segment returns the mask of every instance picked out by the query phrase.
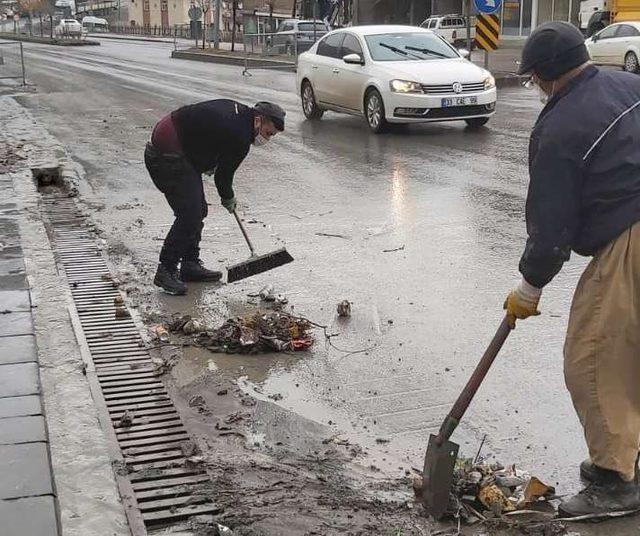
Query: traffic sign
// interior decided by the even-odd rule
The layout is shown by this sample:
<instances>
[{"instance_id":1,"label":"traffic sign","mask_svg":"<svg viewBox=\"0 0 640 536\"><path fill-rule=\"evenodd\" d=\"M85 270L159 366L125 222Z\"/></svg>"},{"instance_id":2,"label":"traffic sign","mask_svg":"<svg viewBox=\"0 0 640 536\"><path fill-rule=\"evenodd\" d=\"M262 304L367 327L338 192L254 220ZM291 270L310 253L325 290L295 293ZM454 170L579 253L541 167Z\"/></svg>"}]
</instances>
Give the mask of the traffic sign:
<instances>
[{"instance_id":1,"label":"traffic sign","mask_svg":"<svg viewBox=\"0 0 640 536\"><path fill-rule=\"evenodd\" d=\"M476 25L476 34L475 39L479 47L480 48L486 51L492 51L498 48L500 29L500 22L497 15L489 14L478 14Z\"/></svg>"},{"instance_id":2,"label":"traffic sign","mask_svg":"<svg viewBox=\"0 0 640 536\"><path fill-rule=\"evenodd\" d=\"M484 13L491 14L497 12L500 8L503 0L474 0L474 2L476 9L479 13Z\"/></svg>"},{"instance_id":3,"label":"traffic sign","mask_svg":"<svg viewBox=\"0 0 640 536\"><path fill-rule=\"evenodd\" d=\"M199 20L202 16L202 9L196 6L191 6L188 11L188 15L191 20Z\"/></svg>"}]
</instances>

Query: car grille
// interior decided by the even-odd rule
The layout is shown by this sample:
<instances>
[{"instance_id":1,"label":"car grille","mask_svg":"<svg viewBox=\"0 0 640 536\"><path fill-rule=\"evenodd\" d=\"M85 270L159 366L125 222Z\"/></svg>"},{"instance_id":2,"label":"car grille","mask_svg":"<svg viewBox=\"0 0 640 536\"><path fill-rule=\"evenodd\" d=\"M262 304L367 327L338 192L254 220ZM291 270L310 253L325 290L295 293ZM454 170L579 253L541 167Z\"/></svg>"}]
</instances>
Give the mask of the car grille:
<instances>
[{"instance_id":1,"label":"car grille","mask_svg":"<svg viewBox=\"0 0 640 536\"><path fill-rule=\"evenodd\" d=\"M450 94L455 94L455 91L453 89L453 84L444 84L440 85L423 85L421 86L424 93L429 94L435 94L439 95ZM463 83L461 93L468 93L484 91L484 82L480 82L476 83Z\"/></svg>"},{"instance_id":2,"label":"car grille","mask_svg":"<svg viewBox=\"0 0 640 536\"><path fill-rule=\"evenodd\" d=\"M467 106L457 106L441 108L436 108L430 109L428 113L423 116L430 119L462 117L477 115L485 115L494 111L494 109L490 108L486 105L471 105Z\"/></svg>"}]
</instances>

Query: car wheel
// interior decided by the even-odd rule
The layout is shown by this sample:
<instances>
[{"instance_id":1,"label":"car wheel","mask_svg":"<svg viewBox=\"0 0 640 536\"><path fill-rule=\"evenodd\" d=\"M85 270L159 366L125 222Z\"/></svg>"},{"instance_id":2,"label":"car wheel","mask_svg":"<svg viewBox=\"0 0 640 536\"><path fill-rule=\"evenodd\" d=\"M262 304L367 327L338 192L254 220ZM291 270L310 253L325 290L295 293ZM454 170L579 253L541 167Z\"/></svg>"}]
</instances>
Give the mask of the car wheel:
<instances>
[{"instance_id":1,"label":"car wheel","mask_svg":"<svg viewBox=\"0 0 640 536\"><path fill-rule=\"evenodd\" d=\"M638 58L634 52L628 52L625 57L624 62L624 70L631 73L637 73L640 69Z\"/></svg>"},{"instance_id":2,"label":"car wheel","mask_svg":"<svg viewBox=\"0 0 640 536\"><path fill-rule=\"evenodd\" d=\"M306 118L310 120L318 120L323 116L324 112L317 104L314 92L310 82L305 80L302 86L301 96L303 112Z\"/></svg>"},{"instance_id":3,"label":"car wheel","mask_svg":"<svg viewBox=\"0 0 640 536\"><path fill-rule=\"evenodd\" d=\"M489 121L489 117L479 117L477 118L464 119L466 123L470 129L477 129L483 126Z\"/></svg>"},{"instance_id":4,"label":"car wheel","mask_svg":"<svg viewBox=\"0 0 640 536\"><path fill-rule=\"evenodd\" d=\"M370 89L365 96L365 117L371 131L377 134L387 131L388 125L385 114L384 102L379 92L375 89Z\"/></svg>"}]
</instances>

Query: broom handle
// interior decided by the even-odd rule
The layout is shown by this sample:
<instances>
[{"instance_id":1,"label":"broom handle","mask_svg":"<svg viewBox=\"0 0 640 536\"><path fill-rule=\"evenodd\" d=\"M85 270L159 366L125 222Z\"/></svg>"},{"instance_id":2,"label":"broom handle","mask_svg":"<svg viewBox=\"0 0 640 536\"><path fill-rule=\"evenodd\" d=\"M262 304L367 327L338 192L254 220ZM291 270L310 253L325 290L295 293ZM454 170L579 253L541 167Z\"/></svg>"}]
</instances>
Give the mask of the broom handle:
<instances>
[{"instance_id":1,"label":"broom handle","mask_svg":"<svg viewBox=\"0 0 640 536\"><path fill-rule=\"evenodd\" d=\"M254 247L252 243L240 218L235 210L234 209L233 213L245 239L251 252L251 256L255 256L255 252Z\"/></svg>"}]
</instances>

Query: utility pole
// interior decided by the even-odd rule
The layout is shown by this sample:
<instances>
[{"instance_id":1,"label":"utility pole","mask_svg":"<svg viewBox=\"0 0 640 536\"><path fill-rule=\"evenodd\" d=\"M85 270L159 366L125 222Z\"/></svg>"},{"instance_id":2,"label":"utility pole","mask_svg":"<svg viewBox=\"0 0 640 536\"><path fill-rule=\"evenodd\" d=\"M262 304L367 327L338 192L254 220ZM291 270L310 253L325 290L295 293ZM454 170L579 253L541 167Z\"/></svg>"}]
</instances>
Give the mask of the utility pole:
<instances>
[{"instance_id":1,"label":"utility pole","mask_svg":"<svg viewBox=\"0 0 640 536\"><path fill-rule=\"evenodd\" d=\"M214 29L214 49L220 49L220 24L221 10L222 0L216 0L215 10Z\"/></svg>"}]
</instances>

